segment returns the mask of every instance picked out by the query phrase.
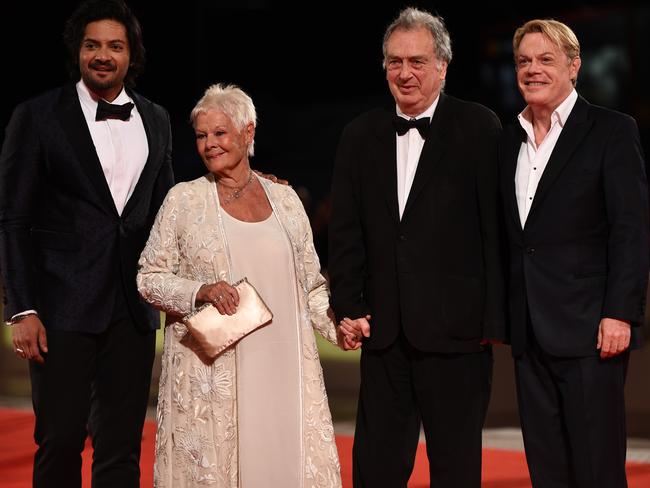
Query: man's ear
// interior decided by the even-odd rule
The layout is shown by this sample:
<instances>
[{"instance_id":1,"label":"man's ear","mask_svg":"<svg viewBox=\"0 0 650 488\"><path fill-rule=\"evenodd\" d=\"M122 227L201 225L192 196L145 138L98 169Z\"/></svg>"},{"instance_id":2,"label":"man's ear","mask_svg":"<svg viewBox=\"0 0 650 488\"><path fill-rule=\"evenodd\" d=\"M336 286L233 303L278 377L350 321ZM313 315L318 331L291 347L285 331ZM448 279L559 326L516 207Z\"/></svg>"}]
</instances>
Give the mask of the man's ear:
<instances>
[{"instance_id":1,"label":"man's ear","mask_svg":"<svg viewBox=\"0 0 650 488\"><path fill-rule=\"evenodd\" d=\"M578 73L581 66L581 59L579 56L575 56L570 62L570 71L571 79L574 83L575 85L575 80L577 80Z\"/></svg>"}]
</instances>

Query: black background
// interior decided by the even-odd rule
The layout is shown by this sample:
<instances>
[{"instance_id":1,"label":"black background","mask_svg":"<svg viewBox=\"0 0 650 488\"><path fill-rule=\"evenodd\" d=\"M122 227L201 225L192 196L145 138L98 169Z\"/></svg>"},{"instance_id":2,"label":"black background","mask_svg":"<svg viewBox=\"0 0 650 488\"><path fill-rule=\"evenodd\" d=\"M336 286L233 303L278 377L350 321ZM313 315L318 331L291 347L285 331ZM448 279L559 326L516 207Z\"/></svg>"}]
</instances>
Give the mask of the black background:
<instances>
[{"instance_id":1,"label":"black background","mask_svg":"<svg viewBox=\"0 0 650 488\"><path fill-rule=\"evenodd\" d=\"M404 6L414 5L444 16L451 35L454 58L448 70L446 93L482 103L494 110L506 124L524 107L516 89L512 61L511 39L515 28L530 18L552 17L571 25L581 42L583 63L577 90L590 101L629 113L638 120L646 153L650 139L650 65L647 51L650 46L650 7L639 2L589 2L579 1L524 3L514 9L491 1L477 6L463 1L358 3L354 2L320 2L297 4L259 0L225 2L219 1L149 2L133 0L128 2L142 24L147 52L147 69L138 81L138 91L171 111L174 137L174 165L177 181L192 179L205 172L195 150L188 114L207 86L217 82L235 82L251 95L258 111L258 126L253 167L286 178L300 192L312 217L319 213L318 203L327 199L333 161L339 134L346 123L362 111L390 99L381 64L381 42L384 29ZM3 7L1 36L4 55L0 125L4 128L16 104L67 80L61 36L64 22L77 3L69 1L49 2L22 2Z\"/></svg>"}]
</instances>

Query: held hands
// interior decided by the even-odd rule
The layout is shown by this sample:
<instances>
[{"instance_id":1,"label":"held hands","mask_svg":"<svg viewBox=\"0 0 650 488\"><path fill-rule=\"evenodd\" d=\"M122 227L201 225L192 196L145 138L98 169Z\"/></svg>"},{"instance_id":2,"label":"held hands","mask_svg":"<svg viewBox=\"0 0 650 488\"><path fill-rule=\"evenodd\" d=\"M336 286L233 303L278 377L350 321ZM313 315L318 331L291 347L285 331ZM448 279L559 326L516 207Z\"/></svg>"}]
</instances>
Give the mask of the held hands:
<instances>
[{"instance_id":1,"label":"held hands","mask_svg":"<svg viewBox=\"0 0 650 488\"><path fill-rule=\"evenodd\" d=\"M239 296L236 289L224 281L220 281L212 284L203 284L197 293L196 298L196 303L203 303L207 302L212 303L215 308L222 314L233 315L236 311L239 301Z\"/></svg>"},{"instance_id":2,"label":"held hands","mask_svg":"<svg viewBox=\"0 0 650 488\"><path fill-rule=\"evenodd\" d=\"M14 347L16 353L24 359L33 360L42 365L45 361L40 352L48 353L46 333L45 329L40 319L37 315L29 315L16 324L12 326L12 340Z\"/></svg>"},{"instance_id":3,"label":"held hands","mask_svg":"<svg viewBox=\"0 0 650 488\"><path fill-rule=\"evenodd\" d=\"M352 338L348 336L341 330L340 326L336 326L337 344L342 350L346 351L358 349L361 345L361 343Z\"/></svg>"},{"instance_id":4,"label":"held hands","mask_svg":"<svg viewBox=\"0 0 650 488\"><path fill-rule=\"evenodd\" d=\"M337 327L337 336L340 347L344 350L355 350L361 347L362 343L362 337L370 337L370 326L369 321L371 318L370 314L364 317L356 319L343 318Z\"/></svg>"},{"instance_id":5,"label":"held hands","mask_svg":"<svg viewBox=\"0 0 650 488\"><path fill-rule=\"evenodd\" d=\"M597 349L600 349L600 357L604 359L616 356L627 350L630 344L631 332L631 326L630 322L609 318L603 318L600 323L598 333Z\"/></svg>"}]
</instances>

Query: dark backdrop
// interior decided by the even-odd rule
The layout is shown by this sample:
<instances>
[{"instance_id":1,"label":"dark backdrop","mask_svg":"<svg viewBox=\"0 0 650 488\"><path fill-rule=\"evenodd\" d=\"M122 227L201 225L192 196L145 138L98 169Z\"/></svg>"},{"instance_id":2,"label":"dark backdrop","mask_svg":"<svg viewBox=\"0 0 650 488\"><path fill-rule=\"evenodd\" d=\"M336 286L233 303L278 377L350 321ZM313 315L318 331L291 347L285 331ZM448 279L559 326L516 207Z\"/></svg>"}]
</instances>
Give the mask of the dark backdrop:
<instances>
[{"instance_id":1,"label":"dark backdrop","mask_svg":"<svg viewBox=\"0 0 650 488\"><path fill-rule=\"evenodd\" d=\"M231 2L190 0L172 3L132 0L130 4L142 22L148 54L147 70L138 83L138 91L168 108L172 116L177 180L186 180L203 174L202 164L195 154L192 132L187 121L189 112L208 85L220 81L237 83L254 98L259 117L254 167L287 178L302 195L310 214L321 261L326 261L327 198L334 155L341 128L358 113L387 99L388 93L381 66L381 40L384 28L407 3L397 1L386 7L379 0L364 10L350 0L346 3L319 2L292 8L271 1L235 0ZM448 70L447 93L490 106L506 124L523 108L515 86L510 39L516 27L530 18L553 17L568 23L576 31L583 48L583 63L577 89L592 102L632 114L638 121L647 155L650 145L650 56L650 6L627 2L591 2L568 0L509 9L492 1L477 7L461 1L407 2L441 14L446 19L453 41L454 58ZM27 2L5 2L0 9L0 38L2 49L0 128L4 128L15 104L67 80L61 36L63 23L77 2L58 0ZM650 397L647 386L647 372L650 368L650 347L633 354L627 384L627 416L630 435L650 437ZM493 388L487 425L517 425L513 370L508 348L497 348ZM328 392L335 418L353 418L359 378L355 363L324 362ZM24 364L6 349L0 355L5 384L0 384L0 392L26 388ZM154 369L154 386L159 368Z\"/></svg>"},{"instance_id":2,"label":"dark backdrop","mask_svg":"<svg viewBox=\"0 0 650 488\"><path fill-rule=\"evenodd\" d=\"M260 0L157 2L133 0L129 3L142 23L148 60L145 73L138 81L138 91L169 109L173 120L175 169L178 181L201 176L204 168L195 153L192 132L187 120L192 107L208 85L220 81L237 83L254 98L259 118L253 167L288 179L301 195L313 220L319 252L325 261L324 230L327 220L327 202L332 164L340 131L347 122L357 114L387 99L388 93L381 64L381 41L384 29L404 5L415 5L443 15L452 36L454 58L449 68L446 90L449 94L483 103L494 110L506 124L524 107L516 90L512 62L511 37L515 28L529 18L552 17L566 22L576 31L583 47L583 63L578 84L579 92L594 102L632 114L638 120L646 150L650 139L650 97L648 93L650 30L650 7L639 2L602 2L568 1L510 8L490 1L478 7L462 1L370 3L363 7L354 2L317 2L290 7L280 2ZM64 22L77 2L67 0L52 2L14 2L3 7L0 31L4 56L0 124L4 128L16 103L67 80L61 34Z\"/></svg>"}]
</instances>

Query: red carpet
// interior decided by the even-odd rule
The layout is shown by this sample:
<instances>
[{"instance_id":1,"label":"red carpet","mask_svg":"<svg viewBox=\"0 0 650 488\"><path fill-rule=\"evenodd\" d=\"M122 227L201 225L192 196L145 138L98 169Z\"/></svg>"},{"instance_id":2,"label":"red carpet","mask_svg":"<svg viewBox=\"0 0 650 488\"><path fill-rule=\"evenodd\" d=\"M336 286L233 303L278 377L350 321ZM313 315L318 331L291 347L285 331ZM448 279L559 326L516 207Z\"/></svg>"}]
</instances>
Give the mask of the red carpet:
<instances>
[{"instance_id":1,"label":"red carpet","mask_svg":"<svg viewBox=\"0 0 650 488\"><path fill-rule=\"evenodd\" d=\"M27 488L31 486L31 473L33 456L35 448L32 437L34 420L31 412L0 409L0 481L3 488ZM523 488L530 487L524 455L520 452L491 449L483 449L483 488ZM148 421L144 429L141 465L142 473L141 487L152 487L153 448L155 437L155 423ZM344 436L336 436L341 462L344 488L351 487L351 458L352 438ZM409 483L410 488L428 488L428 467L424 445L419 445L414 472ZM646 488L650 486L650 464L628 463L627 467L629 488ZM90 487L90 474L91 450L88 444L83 454L83 470L84 488Z\"/></svg>"}]
</instances>

